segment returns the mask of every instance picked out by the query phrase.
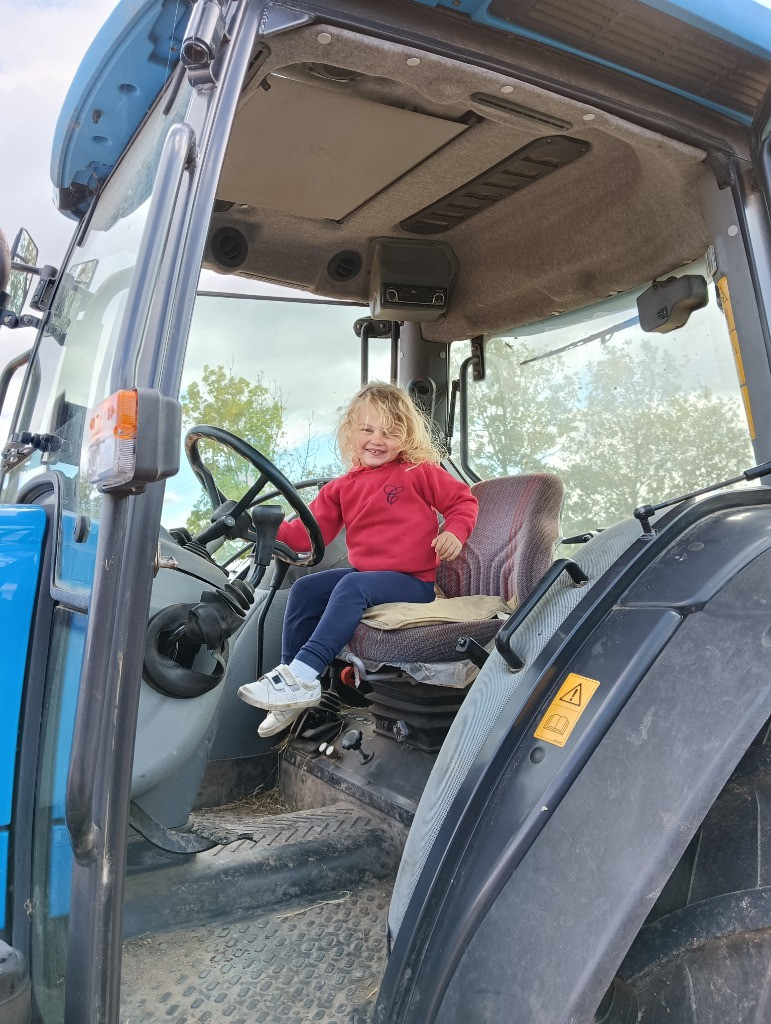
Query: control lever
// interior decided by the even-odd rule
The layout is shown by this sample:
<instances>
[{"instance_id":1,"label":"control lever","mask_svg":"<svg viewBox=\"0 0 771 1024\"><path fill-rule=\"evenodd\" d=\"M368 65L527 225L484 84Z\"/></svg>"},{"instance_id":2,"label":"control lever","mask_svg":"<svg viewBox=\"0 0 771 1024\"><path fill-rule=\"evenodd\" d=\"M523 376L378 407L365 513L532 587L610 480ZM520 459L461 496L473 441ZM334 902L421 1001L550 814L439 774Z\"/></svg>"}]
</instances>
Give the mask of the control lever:
<instances>
[{"instance_id":1,"label":"control lever","mask_svg":"<svg viewBox=\"0 0 771 1024\"><path fill-rule=\"evenodd\" d=\"M374 756L374 752L365 752L361 747L363 736L361 730L353 729L344 734L341 741L341 747L345 750L357 750L361 758L363 764L368 763Z\"/></svg>"},{"instance_id":2,"label":"control lever","mask_svg":"<svg viewBox=\"0 0 771 1024\"><path fill-rule=\"evenodd\" d=\"M650 539L656 534L649 521L654 514L659 511L684 501L743 481L749 481L771 475L771 462L766 462L744 471L738 476L694 490L686 494L657 503L640 506L634 510L634 517L641 523L643 535Z\"/></svg>"},{"instance_id":3,"label":"control lever","mask_svg":"<svg viewBox=\"0 0 771 1024\"><path fill-rule=\"evenodd\" d=\"M256 536L253 553L253 559L256 565L268 566L271 561L278 530L284 518L284 513L282 507L275 505L258 505L251 509L250 513Z\"/></svg>"}]
</instances>

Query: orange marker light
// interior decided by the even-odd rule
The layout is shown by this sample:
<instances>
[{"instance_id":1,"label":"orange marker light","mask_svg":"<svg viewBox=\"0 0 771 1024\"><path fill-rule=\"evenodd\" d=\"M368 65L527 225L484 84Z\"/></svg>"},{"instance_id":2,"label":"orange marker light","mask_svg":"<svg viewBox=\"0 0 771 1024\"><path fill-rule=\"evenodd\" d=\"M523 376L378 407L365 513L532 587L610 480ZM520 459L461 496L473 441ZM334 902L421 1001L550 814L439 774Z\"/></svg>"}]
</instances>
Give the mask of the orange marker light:
<instances>
[{"instance_id":1,"label":"orange marker light","mask_svg":"<svg viewBox=\"0 0 771 1024\"><path fill-rule=\"evenodd\" d=\"M101 402L93 411L89 424L90 435L88 444L87 475L89 481L107 488L119 486L132 479L136 464L137 413L138 399L136 389L118 391Z\"/></svg>"}]
</instances>

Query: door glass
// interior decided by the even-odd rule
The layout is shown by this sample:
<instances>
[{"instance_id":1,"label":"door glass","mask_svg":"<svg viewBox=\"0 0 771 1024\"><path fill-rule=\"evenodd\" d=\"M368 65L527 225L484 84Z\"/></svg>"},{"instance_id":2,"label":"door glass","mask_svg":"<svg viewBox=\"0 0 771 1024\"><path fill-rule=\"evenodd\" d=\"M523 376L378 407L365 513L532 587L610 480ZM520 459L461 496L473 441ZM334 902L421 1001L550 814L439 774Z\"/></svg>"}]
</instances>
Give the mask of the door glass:
<instances>
[{"instance_id":1,"label":"door glass","mask_svg":"<svg viewBox=\"0 0 771 1024\"><path fill-rule=\"evenodd\" d=\"M712 287L708 306L694 312L686 325L665 335L642 333L637 317L636 292L622 294L587 308L493 336L485 344L486 380L469 384L469 448L471 465L483 477L547 471L560 475L566 487L562 530L565 536L607 526L629 516L638 505L654 503L730 477L755 463L726 323ZM686 272L706 275L706 265L696 263Z\"/></svg>"},{"instance_id":2,"label":"door glass","mask_svg":"<svg viewBox=\"0 0 771 1024\"><path fill-rule=\"evenodd\" d=\"M354 321L362 315L361 307L304 300L200 294L197 299L188 344L181 390L184 431L197 424L218 426L238 435L271 459L290 480L296 482L339 475L341 468L335 438L340 409L360 387L360 343L353 330ZM167 528L186 527L193 535L208 524L212 506L183 456L180 472L166 486L162 523ZM227 498L238 499L256 479L254 468L213 442L201 441L199 449L218 486ZM390 361L390 342L381 350L371 345L370 376L388 378ZM221 562L232 553L233 544L224 546L215 556ZM316 489L308 488L301 492L306 501L313 497Z\"/></svg>"},{"instance_id":3,"label":"door glass","mask_svg":"<svg viewBox=\"0 0 771 1024\"><path fill-rule=\"evenodd\" d=\"M190 98L190 86L183 85L171 110L165 114L159 104L102 191L82 241L72 249L58 286L49 318L30 367L15 430L55 434L57 449L44 454L37 452L4 479L0 500L12 502L26 481L43 470L57 473L59 479L61 502L60 540L56 561L56 582L63 588L87 594L90 590L102 496L89 485L81 471L82 449L90 410L109 394L112 367L125 304L134 277L138 253L148 215L152 189L165 137L172 123L182 120ZM81 513L90 525L88 542L77 545L72 542L74 521Z\"/></svg>"}]
</instances>

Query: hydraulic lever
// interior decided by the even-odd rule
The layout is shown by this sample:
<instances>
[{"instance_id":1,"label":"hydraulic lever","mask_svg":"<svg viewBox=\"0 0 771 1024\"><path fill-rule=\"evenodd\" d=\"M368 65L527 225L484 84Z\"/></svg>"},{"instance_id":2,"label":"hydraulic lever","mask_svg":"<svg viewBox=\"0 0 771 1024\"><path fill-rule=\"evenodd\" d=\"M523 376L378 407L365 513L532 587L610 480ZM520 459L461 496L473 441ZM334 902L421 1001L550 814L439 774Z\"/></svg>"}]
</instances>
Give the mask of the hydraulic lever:
<instances>
[{"instance_id":1,"label":"hydraulic lever","mask_svg":"<svg viewBox=\"0 0 771 1024\"><path fill-rule=\"evenodd\" d=\"M771 474L771 462L767 462L744 471L738 476L695 490L691 492L656 504L640 506L634 510L634 517L640 521L644 535L652 537L655 533L649 521L652 515L661 510L687 500L734 484L744 480L749 481Z\"/></svg>"}]
</instances>

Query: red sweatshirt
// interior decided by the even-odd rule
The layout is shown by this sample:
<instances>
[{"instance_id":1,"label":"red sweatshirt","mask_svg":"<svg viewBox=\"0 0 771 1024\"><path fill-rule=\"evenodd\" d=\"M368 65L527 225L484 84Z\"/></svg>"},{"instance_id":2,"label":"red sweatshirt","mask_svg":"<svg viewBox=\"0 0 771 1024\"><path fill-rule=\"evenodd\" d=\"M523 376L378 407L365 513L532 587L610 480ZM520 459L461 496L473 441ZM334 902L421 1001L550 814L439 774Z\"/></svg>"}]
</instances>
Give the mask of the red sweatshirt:
<instances>
[{"instance_id":1,"label":"red sweatshirt","mask_svg":"<svg viewBox=\"0 0 771 1024\"><path fill-rule=\"evenodd\" d=\"M437 510L444 516L445 528L465 543L473 528L477 517L477 501L466 484L458 480L438 465L427 463L414 466L398 460L375 468L357 467L325 485L309 506L317 520L326 545L330 543L345 527L350 564L361 571L388 570L406 573L427 581L435 580L438 559L430 543L438 534ZM299 552L308 550L309 537L300 520L281 523L277 538Z\"/></svg>"}]
</instances>

